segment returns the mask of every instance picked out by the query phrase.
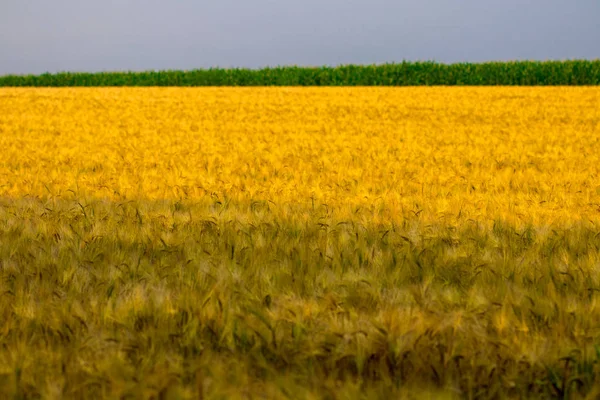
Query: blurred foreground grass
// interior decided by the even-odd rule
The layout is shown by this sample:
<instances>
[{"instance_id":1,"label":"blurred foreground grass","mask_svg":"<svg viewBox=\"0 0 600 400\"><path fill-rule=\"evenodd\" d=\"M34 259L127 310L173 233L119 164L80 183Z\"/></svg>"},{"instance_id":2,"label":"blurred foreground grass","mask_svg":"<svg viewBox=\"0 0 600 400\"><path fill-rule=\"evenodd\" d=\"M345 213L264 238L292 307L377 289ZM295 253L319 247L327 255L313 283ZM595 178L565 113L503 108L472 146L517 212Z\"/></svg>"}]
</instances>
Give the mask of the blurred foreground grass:
<instances>
[{"instance_id":1,"label":"blurred foreground grass","mask_svg":"<svg viewBox=\"0 0 600 400\"><path fill-rule=\"evenodd\" d=\"M390 398L428 390L436 397L543 397L598 392L600 316L599 277L600 228L588 222L568 226L532 226L519 229L496 220L491 229L470 222L456 226L423 224L417 216L407 214L402 224L372 224L368 213L359 214L354 221L340 221L323 208L291 210L286 220L276 217L267 205L179 201L117 202L25 198L0 202L0 320L0 392L9 397L78 398L105 397L194 398L201 393L209 398L287 397L296 398Z\"/></svg>"}]
</instances>

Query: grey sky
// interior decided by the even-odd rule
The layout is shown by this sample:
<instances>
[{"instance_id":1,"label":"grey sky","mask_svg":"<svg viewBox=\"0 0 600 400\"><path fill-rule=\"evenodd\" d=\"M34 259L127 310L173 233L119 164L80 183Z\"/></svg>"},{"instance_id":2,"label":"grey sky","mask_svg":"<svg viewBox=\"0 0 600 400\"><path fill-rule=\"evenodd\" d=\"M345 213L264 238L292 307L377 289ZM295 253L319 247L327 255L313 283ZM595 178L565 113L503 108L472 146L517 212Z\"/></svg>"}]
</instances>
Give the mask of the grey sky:
<instances>
[{"instance_id":1,"label":"grey sky","mask_svg":"<svg viewBox=\"0 0 600 400\"><path fill-rule=\"evenodd\" d=\"M283 65L334 65L351 63L364 64L421 60L448 62L501 60L600 59L600 0L273 0L0 0L0 74L69 71L188 69L211 67L257 67Z\"/></svg>"}]
</instances>

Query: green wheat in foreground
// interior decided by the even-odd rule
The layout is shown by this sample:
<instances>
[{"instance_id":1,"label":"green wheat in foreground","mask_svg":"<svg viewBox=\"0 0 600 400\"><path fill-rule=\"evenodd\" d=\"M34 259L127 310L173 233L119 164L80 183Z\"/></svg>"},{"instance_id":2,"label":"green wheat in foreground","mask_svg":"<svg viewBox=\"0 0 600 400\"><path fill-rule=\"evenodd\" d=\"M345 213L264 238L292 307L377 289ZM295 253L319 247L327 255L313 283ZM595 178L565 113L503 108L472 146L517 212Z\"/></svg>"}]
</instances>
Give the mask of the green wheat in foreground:
<instances>
[{"instance_id":1,"label":"green wheat in foreground","mask_svg":"<svg viewBox=\"0 0 600 400\"><path fill-rule=\"evenodd\" d=\"M153 398L157 399L284 398L304 399L381 398L595 398L600 395L600 94L598 88L439 88L0 89L0 397L19 399Z\"/></svg>"}]
</instances>

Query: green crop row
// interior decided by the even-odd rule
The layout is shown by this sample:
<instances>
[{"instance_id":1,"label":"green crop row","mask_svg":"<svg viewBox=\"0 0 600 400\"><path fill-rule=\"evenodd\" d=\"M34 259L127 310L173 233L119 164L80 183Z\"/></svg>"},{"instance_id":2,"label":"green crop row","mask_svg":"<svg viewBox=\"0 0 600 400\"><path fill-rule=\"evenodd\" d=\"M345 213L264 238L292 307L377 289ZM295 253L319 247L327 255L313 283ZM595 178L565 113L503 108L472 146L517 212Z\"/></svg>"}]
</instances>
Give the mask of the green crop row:
<instances>
[{"instance_id":1,"label":"green crop row","mask_svg":"<svg viewBox=\"0 0 600 400\"><path fill-rule=\"evenodd\" d=\"M39 75L10 75L0 76L0 86L9 87L27 86L50 87L77 86L405 86L440 85L600 85L600 59L595 60L535 61L440 64L435 62L407 62L377 65L347 65L335 67L299 67L295 66L273 67L261 69L229 69L215 68L184 71L108 72L92 73L78 73L64 72L53 74L47 73Z\"/></svg>"}]
</instances>

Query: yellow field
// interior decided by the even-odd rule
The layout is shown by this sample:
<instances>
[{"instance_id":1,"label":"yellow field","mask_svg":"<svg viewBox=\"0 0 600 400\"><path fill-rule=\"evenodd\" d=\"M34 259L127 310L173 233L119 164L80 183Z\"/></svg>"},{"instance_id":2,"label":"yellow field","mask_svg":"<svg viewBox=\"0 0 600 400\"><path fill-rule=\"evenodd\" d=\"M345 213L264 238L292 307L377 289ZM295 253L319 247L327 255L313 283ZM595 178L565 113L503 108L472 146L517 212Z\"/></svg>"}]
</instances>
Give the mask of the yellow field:
<instances>
[{"instance_id":1,"label":"yellow field","mask_svg":"<svg viewBox=\"0 0 600 400\"><path fill-rule=\"evenodd\" d=\"M410 209L432 219L455 218L459 214L481 221L498 218L537 223L564 220L598 220L600 147L600 90L593 88L351 88L126 89L65 89L1 90L0 95L0 168L1 194L7 196L83 196L113 199L202 199L211 194L242 201L265 200L282 207L291 204L324 203L345 217L358 207L382 207L376 217L384 221L396 220Z\"/></svg>"},{"instance_id":2,"label":"yellow field","mask_svg":"<svg viewBox=\"0 0 600 400\"><path fill-rule=\"evenodd\" d=\"M207 397L339 398L408 396L426 389L434 396L479 398L600 395L600 185L600 88L563 88L422 88L193 88L0 89L0 294L0 394L49 398L136 397L184 398Z\"/></svg>"}]
</instances>

